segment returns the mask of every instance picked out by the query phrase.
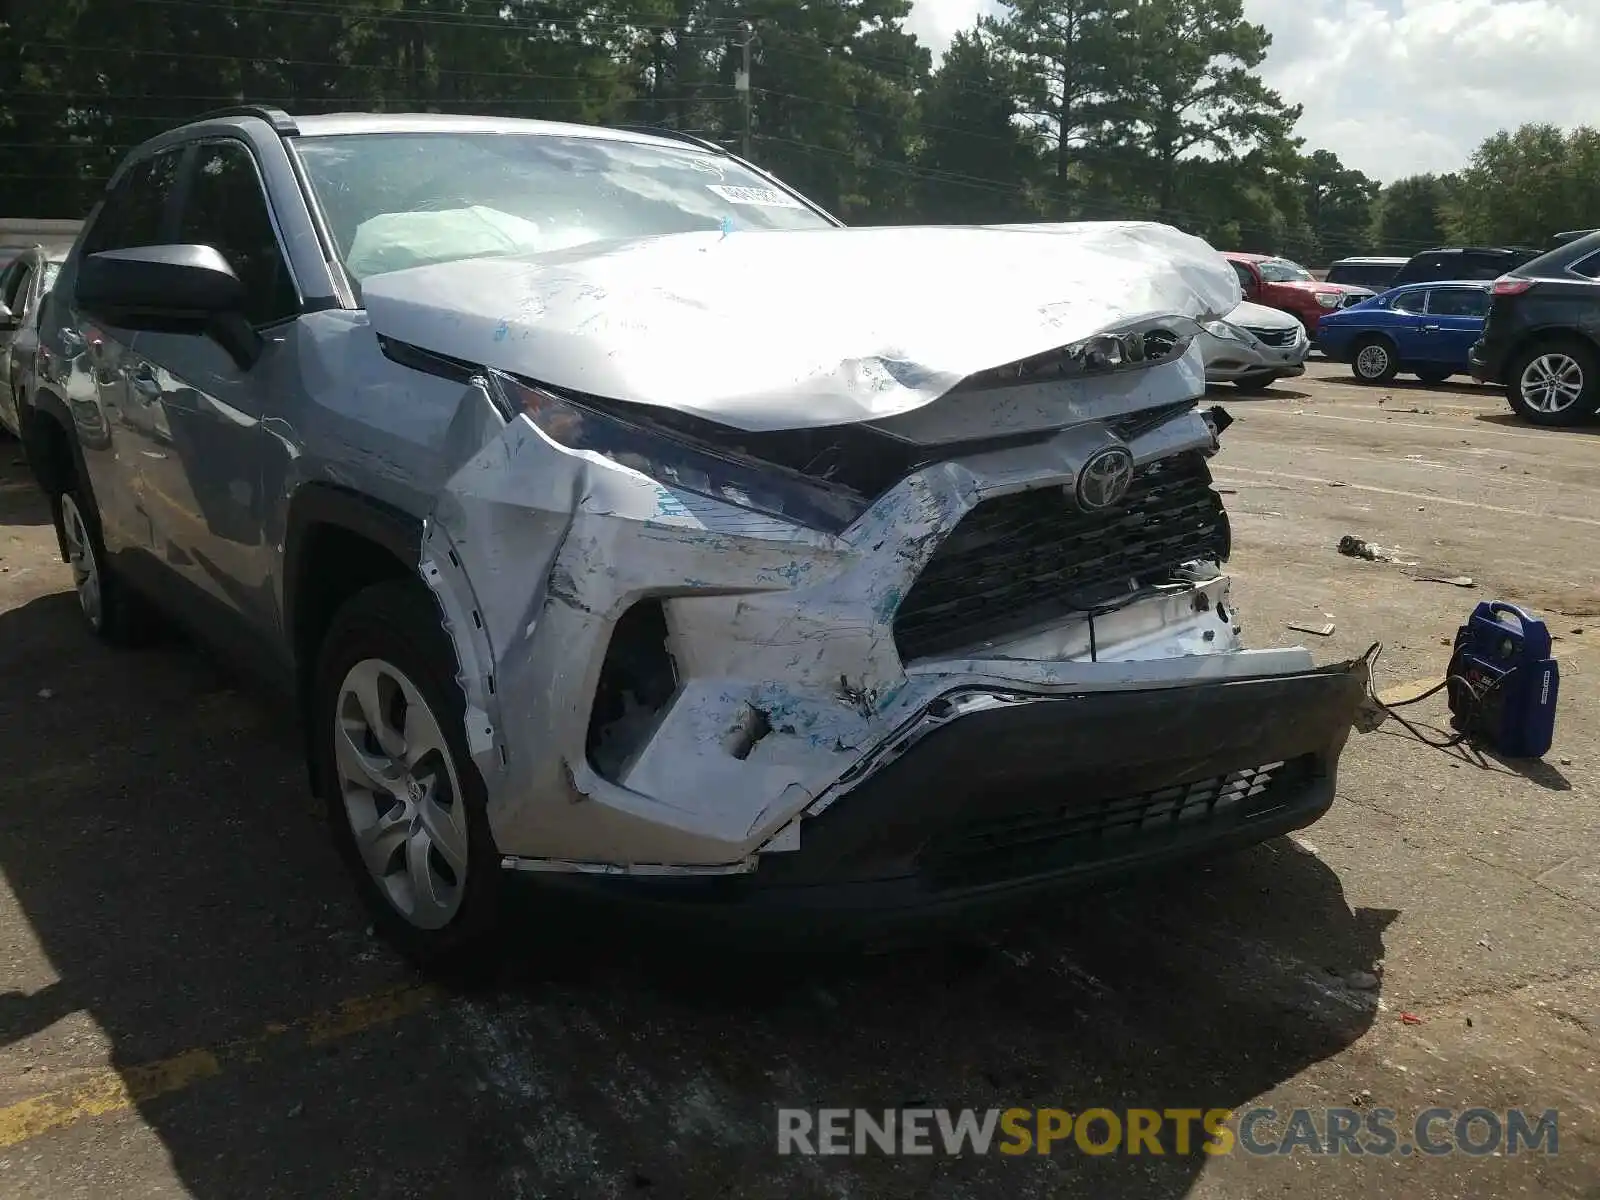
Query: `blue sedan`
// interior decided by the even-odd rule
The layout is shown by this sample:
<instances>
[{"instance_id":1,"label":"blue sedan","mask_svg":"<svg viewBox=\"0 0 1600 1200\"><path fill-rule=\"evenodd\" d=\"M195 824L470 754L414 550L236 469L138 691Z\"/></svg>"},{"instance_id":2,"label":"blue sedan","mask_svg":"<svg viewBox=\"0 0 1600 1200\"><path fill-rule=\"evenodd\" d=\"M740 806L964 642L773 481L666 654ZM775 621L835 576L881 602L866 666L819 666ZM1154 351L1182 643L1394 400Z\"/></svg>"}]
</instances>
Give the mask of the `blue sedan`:
<instances>
[{"instance_id":1,"label":"blue sedan","mask_svg":"<svg viewBox=\"0 0 1600 1200\"><path fill-rule=\"evenodd\" d=\"M1441 281L1400 286L1341 310L1322 316L1317 331L1318 348L1330 359L1350 363L1357 380L1376 384L1387 383L1403 370L1414 374L1425 383L1437 383L1454 374L1467 374L1469 349L1480 338L1491 301L1490 281Z\"/></svg>"}]
</instances>

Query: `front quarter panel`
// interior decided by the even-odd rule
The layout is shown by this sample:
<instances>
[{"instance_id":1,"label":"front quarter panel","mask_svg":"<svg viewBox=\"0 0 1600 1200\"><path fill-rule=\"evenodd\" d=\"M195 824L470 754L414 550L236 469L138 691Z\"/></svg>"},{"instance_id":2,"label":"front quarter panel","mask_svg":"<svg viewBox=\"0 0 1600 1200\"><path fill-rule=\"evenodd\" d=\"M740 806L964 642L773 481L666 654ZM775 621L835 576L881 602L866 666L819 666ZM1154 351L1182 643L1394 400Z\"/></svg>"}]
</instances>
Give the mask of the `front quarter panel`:
<instances>
[{"instance_id":1,"label":"front quarter panel","mask_svg":"<svg viewBox=\"0 0 1600 1200\"><path fill-rule=\"evenodd\" d=\"M263 420L265 463L261 478L266 511L266 539L276 550L275 582L279 613L291 613L293 600L284 592L295 567L284 559L292 541L291 533L306 517L295 513L297 498L328 488L368 498L421 524L448 473L453 424L462 408L464 384L403 367L384 356L364 311L328 310L302 317L290 330L286 347L290 363L273 411Z\"/></svg>"}]
</instances>

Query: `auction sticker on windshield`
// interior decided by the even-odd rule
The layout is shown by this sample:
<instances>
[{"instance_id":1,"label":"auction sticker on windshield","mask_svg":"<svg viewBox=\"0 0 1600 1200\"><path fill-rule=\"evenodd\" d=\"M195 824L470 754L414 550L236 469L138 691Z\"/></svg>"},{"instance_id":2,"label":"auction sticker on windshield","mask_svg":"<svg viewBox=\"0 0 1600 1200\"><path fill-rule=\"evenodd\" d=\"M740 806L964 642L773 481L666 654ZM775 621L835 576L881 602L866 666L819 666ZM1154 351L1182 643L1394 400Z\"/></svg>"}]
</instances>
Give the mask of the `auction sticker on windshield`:
<instances>
[{"instance_id":1,"label":"auction sticker on windshield","mask_svg":"<svg viewBox=\"0 0 1600 1200\"><path fill-rule=\"evenodd\" d=\"M757 206L799 209L804 207L800 202L778 189L719 184L707 185L711 191L731 203Z\"/></svg>"}]
</instances>

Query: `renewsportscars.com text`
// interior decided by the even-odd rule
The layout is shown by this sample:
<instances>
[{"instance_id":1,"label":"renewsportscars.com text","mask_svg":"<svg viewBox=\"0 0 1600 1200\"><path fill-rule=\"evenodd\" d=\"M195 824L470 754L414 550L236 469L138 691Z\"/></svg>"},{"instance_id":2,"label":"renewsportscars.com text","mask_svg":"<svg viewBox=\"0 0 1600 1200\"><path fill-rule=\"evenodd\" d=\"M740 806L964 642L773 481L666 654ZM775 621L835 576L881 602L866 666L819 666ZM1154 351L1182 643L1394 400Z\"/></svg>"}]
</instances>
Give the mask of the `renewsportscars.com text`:
<instances>
[{"instance_id":1,"label":"renewsportscars.com text","mask_svg":"<svg viewBox=\"0 0 1600 1200\"><path fill-rule=\"evenodd\" d=\"M926 1155L1079 1153L1089 1155L1219 1155L1282 1156L1299 1152L1317 1156L1484 1155L1558 1152L1558 1111L1427 1108L1403 1118L1395 1109L1380 1107L1276 1110L1270 1107L1245 1108L1089 1109L1077 1112L1061 1108L1017 1108L1002 1109L780 1109L777 1116L778 1152L784 1155Z\"/></svg>"}]
</instances>

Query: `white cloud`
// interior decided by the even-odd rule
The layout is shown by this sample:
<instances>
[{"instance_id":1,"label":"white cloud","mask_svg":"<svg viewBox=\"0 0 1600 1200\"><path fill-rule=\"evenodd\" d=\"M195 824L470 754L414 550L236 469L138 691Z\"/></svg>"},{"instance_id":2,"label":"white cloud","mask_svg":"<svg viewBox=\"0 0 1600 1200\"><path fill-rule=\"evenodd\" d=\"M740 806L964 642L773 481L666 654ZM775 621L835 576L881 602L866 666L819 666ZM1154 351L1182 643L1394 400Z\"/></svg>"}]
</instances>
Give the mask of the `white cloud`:
<instances>
[{"instance_id":1,"label":"white cloud","mask_svg":"<svg viewBox=\"0 0 1600 1200\"><path fill-rule=\"evenodd\" d=\"M931 48L937 61L952 40L955 33L970 29L981 14L997 12L999 6L991 0L914 0L912 12L905 25L926 46Z\"/></svg>"},{"instance_id":2,"label":"white cloud","mask_svg":"<svg viewBox=\"0 0 1600 1200\"><path fill-rule=\"evenodd\" d=\"M1600 111L1600 72L1593 67L1600 42L1600 4L1595 0L1244 0L1247 17L1266 26L1274 40L1262 73L1270 85L1305 111L1297 131L1311 149L1330 148L1347 164L1386 182L1405 174L1458 170L1483 138L1530 120L1569 126ZM990 0L916 0L909 26L939 54L956 31L968 27Z\"/></svg>"}]
</instances>

